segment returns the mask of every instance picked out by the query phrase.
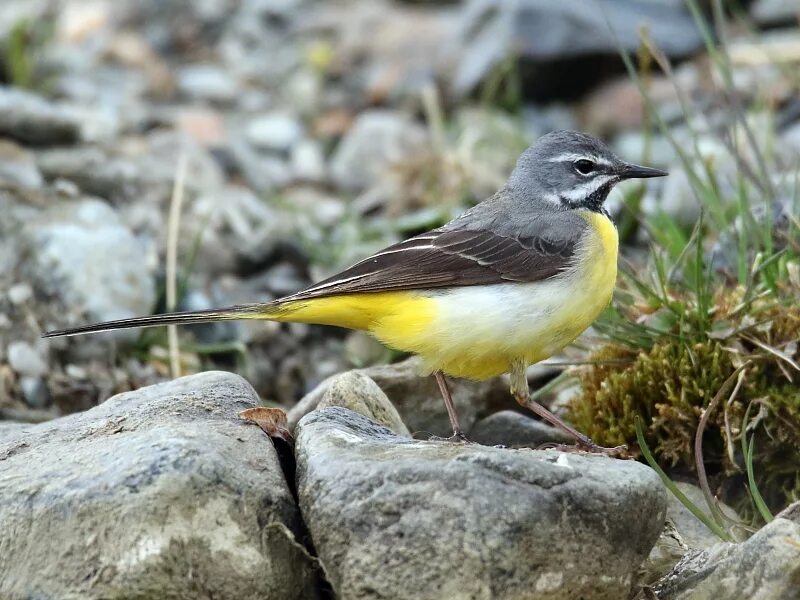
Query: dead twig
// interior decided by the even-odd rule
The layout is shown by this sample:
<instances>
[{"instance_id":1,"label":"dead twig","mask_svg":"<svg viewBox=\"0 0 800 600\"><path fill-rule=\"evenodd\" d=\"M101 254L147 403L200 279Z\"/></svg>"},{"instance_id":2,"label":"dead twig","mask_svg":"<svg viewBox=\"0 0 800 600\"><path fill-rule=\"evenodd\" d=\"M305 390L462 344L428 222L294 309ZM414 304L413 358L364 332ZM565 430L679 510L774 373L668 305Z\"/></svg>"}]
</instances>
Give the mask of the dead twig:
<instances>
[{"instance_id":1,"label":"dead twig","mask_svg":"<svg viewBox=\"0 0 800 600\"><path fill-rule=\"evenodd\" d=\"M184 195L185 180L187 161L185 152L181 152L179 159L171 198L168 222L168 233L166 255L166 297L167 311L171 312L176 309L177 299L177 251L181 211ZM167 325L171 377L176 378L180 376L180 351L176 325Z\"/></svg>"},{"instance_id":2,"label":"dead twig","mask_svg":"<svg viewBox=\"0 0 800 600\"><path fill-rule=\"evenodd\" d=\"M724 520L719 509L716 504L716 499L710 489L703 459L702 440L704 431L709 418L723 396L741 373L743 381L746 366L750 365L750 360L739 367L727 378L704 411L701 416L695 436L694 445L695 460L699 483L712 515L714 519L721 528L724 524ZM741 384L739 381L732 393L733 397L738 391Z\"/></svg>"}]
</instances>

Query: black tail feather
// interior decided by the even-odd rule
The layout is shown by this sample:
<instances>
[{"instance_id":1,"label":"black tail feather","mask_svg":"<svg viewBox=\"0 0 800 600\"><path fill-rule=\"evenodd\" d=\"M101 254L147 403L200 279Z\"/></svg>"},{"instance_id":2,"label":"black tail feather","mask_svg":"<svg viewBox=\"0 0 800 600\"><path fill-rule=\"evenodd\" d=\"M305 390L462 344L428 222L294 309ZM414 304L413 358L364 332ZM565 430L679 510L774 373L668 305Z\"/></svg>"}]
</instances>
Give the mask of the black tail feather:
<instances>
[{"instance_id":1,"label":"black tail feather","mask_svg":"<svg viewBox=\"0 0 800 600\"><path fill-rule=\"evenodd\" d=\"M260 318L267 318L270 311L270 304L251 304L218 309L169 313L103 322L79 327L59 330L49 331L42 334L42 338L50 338L80 335L122 329L151 327L156 326L204 323L225 320L230 320Z\"/></svg>"}]
</instances>

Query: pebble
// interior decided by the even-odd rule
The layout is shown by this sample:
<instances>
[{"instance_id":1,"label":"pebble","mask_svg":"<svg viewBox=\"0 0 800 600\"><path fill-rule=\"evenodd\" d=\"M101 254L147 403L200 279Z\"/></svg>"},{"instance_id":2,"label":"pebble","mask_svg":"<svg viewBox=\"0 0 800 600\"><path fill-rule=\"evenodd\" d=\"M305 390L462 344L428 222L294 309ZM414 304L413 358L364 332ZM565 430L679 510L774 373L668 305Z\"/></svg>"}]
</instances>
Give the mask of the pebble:
<instances>
[{"instance_id":1,"label":"pebble","mask_svg":"<svg viewBox=\"0 0 800 600\"><path fill-rule=\"evenodd\" d=\"M211 64L198 64L184 67L178 72L177 81L179 90L185 95L191 98L219 103L230 103L236 98L238 87L237 81L223 69Z\"/></svg>"},{"instance_id":2,"label":"pebble","mask_svg":"<svg viewBox=\"0 0 800 600\"><path fill-rule=\"evenodd\" d=\"M8 361L11 367L18 373L22 375L34 378L40 377L46 374L48 370L47 363L33 346L27 342L23 341L14 341L9 344L7 349Z\"/></svg>"},{"instance_id":3,"label":"pebble","mask_svg":"<svg viewBox=\"0 0 800 600\"><path fill-rule=\"evenodd\" d=\"M12 286L8 289L7 295L11 303L15 305L21 305L32 297L33 291L30 285L26 283L19 283Z\"/></svg>"},{"instance_id":4,"label":"pebble","mask_svg":"<svg viewBox=\"0 0 800 600\"><path fill-rule=\"evenodd\" d=\"M362 190L378 182L394 165L420 151L425 144L426 134L424 128L401 113L375 109L361 113L345 137L338 146L331 160L331 172L335 183L345 190L354 191Z\"/></svg>"},{"instance_id":5,"label":"pebble","mask_svg":"<svg viewBox=\"0 0 800 600\"><path fill-rule=\"evenodd\" d=\"M326 179L327 173L327 168L324 155L321 146L318 142L311 140L304 140L294 144L291 150L290 161L291 168L295 179L300 181L309 182L322 182Z\"/></svg>"},{"instance_id":6,"label":"pebble","mask_svg":"<svg viewBox=\"0 0 800 600\"><path fill-rule=\"evenodd\" d=\"M246 139L255 147L262 150L281 152L287 152L303 137L303 127L295 117L285 112L272 112L260 116L252 120L246 128Z\"/></svg>"},{"instance_id":7,"label":"pebble","mask_svg":"<svg viewBox=\"0 0 800 600\"><path fill-rule=\"evenodd\" d=\"M81 123L74 112L64 106L49 101L36 94L19 89L0 85L0 136L5 135L24 143L36 145L69 144L76 142L81 138Z\"/></svg>"},{"instance_id":8,"label":"pebble","mask_svg":"<svg viewBox=\"0 0 800 600\"><path fill-rule=\"evenodd\" d=\"M43 177L37 166L33 154L10 140L0 139L0 182L5 182L33 189L41 187L43 183Z\"/></svg>"}]
</instances>

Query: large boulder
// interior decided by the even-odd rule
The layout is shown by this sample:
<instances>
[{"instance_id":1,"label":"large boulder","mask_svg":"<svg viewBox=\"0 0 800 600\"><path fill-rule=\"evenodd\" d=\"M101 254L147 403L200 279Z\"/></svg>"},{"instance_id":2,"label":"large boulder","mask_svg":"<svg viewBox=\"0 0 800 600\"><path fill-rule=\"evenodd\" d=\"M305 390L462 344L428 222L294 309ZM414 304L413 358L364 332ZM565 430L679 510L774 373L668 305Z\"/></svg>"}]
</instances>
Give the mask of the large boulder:
<instances>
[{"instance_id":1,"label":"large boulder","mask_svg":"<svg viewBox=\"0 0 800 600\"><path fill-rule=\"evenodd\" d=\"M636 572L661 531L666 509L666 494L656 474L642 464L589 455L566 454L555 451L511 450L468 444L409 440L362 416L339 406L312 412L301 420L296 430L297 481L300 507L319 557L335 593L341 598L446 599L488 598L499 599L617 600L628 595Z\"/></svg>"},{"instance_id":2,"label":"large boulder","mask_svg":"<svg viewBox=\"0 0 800 600\"><path fill-rule=\"evenodd\" d=\"M659 582L653 587L658 600L713 600L721 597L727 600L800 600L800 525L796 514L788 515L791 519L780 515L743 543L719 543L703 551L688 554Z\"/></svg>"},{"instance_id":3,"label":"large boulder","mask_svg":"<svg viewBox=\"0 0 800 600\"><path fill-rule=\"evenodd\" d=\"M302 529L296 505L271 442L260 429L239 419L236 413L259 403L251 386L236 374L209 372L115 396L92 410L39 425L5 429L0 449L0 597L9 599L36 598L155 598L302 599L316 597L314 564L297 538Z\"/></svg>"}]
</instances>

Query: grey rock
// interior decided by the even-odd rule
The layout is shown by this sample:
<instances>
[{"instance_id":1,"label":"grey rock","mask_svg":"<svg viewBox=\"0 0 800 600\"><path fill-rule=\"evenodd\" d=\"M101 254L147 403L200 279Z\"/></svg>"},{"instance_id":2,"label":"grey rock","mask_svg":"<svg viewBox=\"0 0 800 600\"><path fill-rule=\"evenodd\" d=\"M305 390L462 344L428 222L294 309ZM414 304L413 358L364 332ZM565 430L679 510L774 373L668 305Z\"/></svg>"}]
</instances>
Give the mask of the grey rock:
<instances>
[{"instance_id":1,"label":"grey rock","mask_svg":"<svg viewBox=\"0 0 800 600\"><path fill-rule=\"evenodd\" d=\"M387 396L410 431L417 434L447 437L453 433L443 400L433 377L421 375L421 362L414 357L400 363L370 367L357 371L371 378ZM473 382L462 380L449 380L449 385L462 430L469 431L480 417L505 408L513 408L515 404L509 392L508 384L500 377L483 382ZM297 403L289 412L287 417L290 428L294 427L304 415L316 408L332 380L328 379L322 382Z\"/></svg>"},{"instance_id":2,"label":"grey rock","mask_svg":"<svg viewBox=\"0 0 800 600\"><path fill-rule=\"evenodd\" d=\"M468 437L470 441L489 446L500 445L512 447L521 447L536 448L546 443L566 444L571 442L571 438L554 427L515 411L508 410L495 413L477 422L470 431Z\"/></svg>"},{"instance_id":3,"label":"grey rock","mask_svg":"<svg viewBox=\"0 0 800 600\"><path fill-rule=\"evenodd\" d=\"M318 410L335 406L346 408L362 415L386 427L396 434L405 437L412 437L396 409L376 383L365 374L353 370L333 377L318 406Z\"/></svg>"},{"instance_id":4,"label":"grey rock","mask_svg":"<svg viewBox=\"0 0 800 600\"><path fill-rule=\"evenodd\" d=\"M280 208L265 202L257 194L242 186L230 185L212 193L200 195L187 209L188 213L183 230L187 243L186 252L191 252L191 242L202 235L203 243L198 255L198 262L204 265L207 272L234 272L238 263L261 264L273 253L276 245L290 238L294 233L295 229L291 220Z\"/></svg>"},{"instance_id":5,"label":"grey rock","mask_svg":"<svg viewBox=\"0 0 800 600\"><path fill-rule=\"evenodd\" d=\"M210 372L116 396L90 411L12 432L0 447L0 597L9 598L201 597L299 599L314 598L312 561L295 539L299 529L299 515L272 444L260 429L237 418L238 411L258 405L258 397L242 378L228 373Z\"/></svg>"},{"instance_id":6,"label":"grey rock","mask_svg":"<svg viewBox=\"0 0 800 600\"><path fill-rule=\"evenodd\" d=\"M37 165L47 180L65 179L73 182L85 193L100 196L124 207L126 211L141 208L161 227L166 220L162 211L154 209L153 204L161 205L170 197L180 156L185 155L186 163L185 194L212 193L223 185L223 175L219 166L207 150L179 133L156 131L141 139L135 139L109 147L86 145L70 148L50 148L37 152ZM151 228L160 231L150 222L134 224L137 229Z\"/></svg>"},{"instance_id":7,"label":"grey rock","mask_svg":"<svg viewBox=\"0 0 800 600\"><path fill-rule=\"evenodd\" d=\"M31 153L9 140L0 139L0 182L9 183L29 188L40 188L43 182L43 178L36 164L35 158Z\"/></svg>"},{"instance_id":8,"label":"grey rock","mask_svg":"<svg viewBox=\"0 0 800 600\"><path fill-rule=\"evenodd\" d=\"M234 140L229 148L232 160L239 172L240 171L250 188L259 193L268 193L285 186L291 181L291 168L282 157L274 155L265 155L257 151L247 142L243 140Z\"/></svg>"},{"instance_id":9,"label":"grey rock","mask_svg":"<svg viewBox=\"0 0 800 600\"><path fill-rule=\"evenodd\" d=\"M630 52L635 52L640 44L640 28L646 23L649 36L657 47L669 56L686 56L702 46L703 40L689 12L680 4L629 0L573 0L569 2L553 2L549 0L517 0L513 2L496 3L491 0L474 0L466 6L460 29L452 46L452 53L457 57L452 86L457 95L468 93L511 53L525 60L537 63L589 55L617 55L619 45Z\"/></svg>"},{"instance_id":10,"label":"grey rock","mask_svg":"<svg viewBox=\"0 0 800 600\"><path fill-rule=\"evenodd\" d=\"M781 148L781 152L786 152L800 158L800 122L797 122L786 128L780 135L779 140Z\"/></svg>"},{"instance_id":11,"label":"grey rock","mask_svg":"<svg viewBox=\"0 0 800 600\"><path fill-rule=\"evenodd\" d=\"M719 543L720 539L689 511L673 494L668 494L667 518L672 524L684 543L691 549L704 550ZM674 482L679 490L693 503L705 511L709 511L703 492L698 486L684 482ZM740 518L733 508L720 502L718 505L723 513L733 522L739 522Z\"/></svg>"},{"instance_id":12,"label":"grey rock","mask_svg":"<svg viewBox=\"0 0 800 600\"><path fill-rule=\"evenodd\" d=\"M380 178L386 175L390 167L422 149L426 136L424 128L402 114L386 110L369 110L360 114L355 123L336 149L331 161L331 174L334 181L342 189L355 191L365 189L378 182Z\"/></svg>"},{"instance_id":13,"label":"grey rock","mask_svg":"<svg viewBox=\"0 0 800 600\"><path fill-rule=\"evenodd\" d=\"M628 595L637 568L659 534L666 509L665 492L656 474L642 464L599 456L569 455L553 451L511 450L473 445L408 440L346 409L336 407L311 412L298 424L296 436L297 478L301 510L326 573L337 595L350 599L384 598L405 599L461 598L618 600Z\"/></svg>"},{"instance_id":14,"label":"grey rock","mask_svg":"<svg viewBox=\"0 0 800 600\"><path fill-rule=\"evenodd\" d=\"M122 224L116 211L108 205L98 200L84 199L76 202L63 202L47 208L29 221L22 232L23 244L32 258L31 277L43 290L72 310L85 312L89 319L99 321L130 317L149 313L155 300L154 264L144 260L146 247Z\"/></svg>"},{"instance_id":15,"label":"grey rock","mask_svg":"<svg viewBox=\"0 0 800 600\"><path fill-rule=\"evenodd\" d=\"M0 421L0 446L17 439L25 435L28 429L34 426L30 425L31 424L5 421Z\"/></svg>"},{"instance_id":16,"label":"grey rock","mask_svg":"<svg viewBox=\"0 0 800 600\"><path fill-rule=\"evenodd\" d=\"M420 376L420 364L418 359L410 359L399 364L370 367L362 371L375 381L392 402L411 431L446 437L453 433L442 398L435 380L432 376ZM468 431L480 417L504 408L514 407L515 403L510 394L508 384L503 378L496 378L483 382L475 382L457 379L447 379L454 404L463 430Z\"/></svg>"},{"instance_id":17,"label":"grey rock","mask_svg":"<svg viewBox=\"0 0 800 600\"><path fill-rule=\"evenodd\" d=\"M721 232L718 238L708 250L706 258L716 271L732 274L736 272L739 259L739 240L742 235L746 237L755 223L760 229L766 225L767 213L764 203L759 203L752 206L750 215L745 219L743 215L738 215L730 227ZM773 250L779 251L792 244L794 216L797 210L797 201L794 194L785 189L783 195L778 189L778 198L773 202L770 218L773 237Z\"/></svg>"},{"instance_id":18,"label":"grey rock","mask_svg":"<svg viewBox=\"0 0 800 600\"><path fill-rule=\"evenodd\" d=\"M8 289L7 295L10 302L15 305L23 304L33 296L33 291L29 284L25 283L19 283L12 286Z\"/></svg>"},{"instance_id":19,"label":"grey rock","mask_svg":"<svg viewBox=\"0 0 800 600\"><path fill-rule=\"evenodd\" d=\"M47 384L44 379L40 377L22 376L19 382L22 393L26 404L30 407L36 409L43 409L50 406L51 398Z\"/></svg>"},{"instance_id":20,"label":"grey rock","mask_svg":"<svg viewBox=\"0 0 800 600\"><path fill-rule=\"evenodd\" d=\"M246 132L247 141L258 149L282 152L287 152L303 137L303 127L295 117L288 113L280 111L275 111L254 118L247 127Z\"/></svg>"},{"instance_id":21,"label":"grey rock","mask_svg":"<svg viewBox=\"0 0 800 600\"><path fill-rule=\"evenodd\" d=\"M178 89L186 96L190 98L221 103L227 103L232 101L236 98L239 86L237 81L226 71L212 64L199 64L183 67L177 74Z\"/></svg>"},{"instance_id":22,"label":"grey rock","mask_svg":"<svg viewBox=\"0 0 800 600\"><path fill-rule=\"evenodd\" d=\"M293 177L297 180L311 182L323 182L327 175L327 168L321 146L318 142L311 140L303 140L293 145L291 150L290 161Z\"/></svg>"},{"instance_id":23,"label":"grey rock","mask_svg":"<svg viewBox=\"0 0 800 600\"><path fill-rule=\"evenodd\" d=\"M721 540L684 506L671 492L668 494L667 517L666 525L643 567L646 582L656 581L665 575L688 553L704 550L718 544ZM709 509L701 489L693 484L682 482L674 483L688 499L707 513ZM719 507L732 523L739 522L740 518L734 509L720 502ZM726 527L733 535L744 531L733 527Z\"/></svg>"},{"instance_id":24,"label":"grey rock","mask_svg":"<svg viewBox=\"0 0 800 600\"><path fill-rule=\"evenodd\" d=\"M720 598L727 600L797 600L800 596L800 523L784 518L776 518L743 543L719 543L703 551L688 554L661 580L653 587L659 600L712 600Z\"/></svg>"},{"instance_id":25,"label":"grey rock","mask_svg":"<svg viewBox=\"0 0 800 600\"><path fill-rule=\"evenodd\" d=\"M78 141L81 137L81 123L74 112L63 106L46 100L35 94L15 88L0 86L0 135L4 135L23 143L36 145L69 144Z\"/></svg>"},{"instance_id":26,"label":"grey rock","mask_svg":"<svg viewBox=\"0 0 800 600\"><path fill-rule=\"evenodd\" d=\"M756 0L750 8L750 13L755 20L760 25L774 25L783 23L796 24L797 20L800 15L800 1L796 0Z\"/></svg>"},{"instance_id":27,"label":"grey rock","mask_svg":"<svg viewBox=\"0 0 800 600\"><path fill-rule=\"evenodd\" d=\"M15 341L10 343L7 349L8 362L12 369L21 375L31 377L42 377L48 370L48 366L46 361L37 349L27 342L23 341Z\"/></svg>"},{"instance_id":28,"label":"grey rock","mask_svg":"<svg viewBox=\"0 0 800 600\"><path fill-rule=\"evenodd\" d=\"M680 224L688 227L697 222L700 214L700 205L688 175L683 168L669 168L670 176L666 178L660 194L647 193L642 201L642 211L648 215L666 214L674 219Z\"/></svg>"}]
</instances>

